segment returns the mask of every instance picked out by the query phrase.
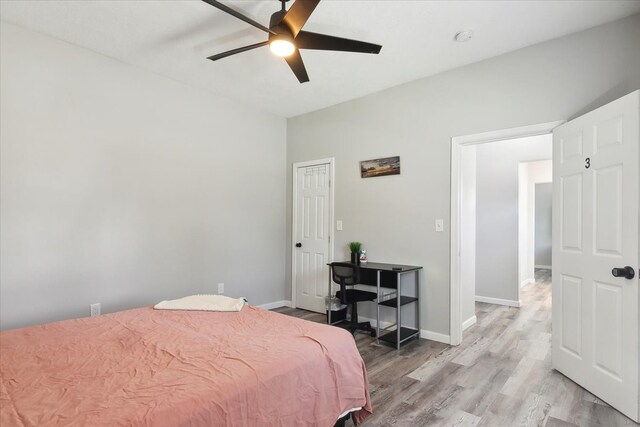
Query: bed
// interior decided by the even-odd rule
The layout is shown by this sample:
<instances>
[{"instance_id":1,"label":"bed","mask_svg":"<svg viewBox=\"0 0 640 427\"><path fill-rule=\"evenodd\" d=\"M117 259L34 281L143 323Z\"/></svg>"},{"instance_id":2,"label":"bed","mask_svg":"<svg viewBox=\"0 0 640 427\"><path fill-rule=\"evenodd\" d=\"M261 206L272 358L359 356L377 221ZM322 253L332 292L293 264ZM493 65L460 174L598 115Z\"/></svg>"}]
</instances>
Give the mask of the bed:
<instances>
[{"instance_id":1,"label":"bed","mask_svg":"<svg viewBox=\"0 0 640 427\"><path fill-rule=\"evenodd\" d=\"M239 312L162 311L150 307L0 332L0 426L92 425L177 426L331 426L343 415L350 413L356 423L363 421L371 412L366 369L351 335L344 330L287 316L247 305Z\"/></svg>"}]
</instances>

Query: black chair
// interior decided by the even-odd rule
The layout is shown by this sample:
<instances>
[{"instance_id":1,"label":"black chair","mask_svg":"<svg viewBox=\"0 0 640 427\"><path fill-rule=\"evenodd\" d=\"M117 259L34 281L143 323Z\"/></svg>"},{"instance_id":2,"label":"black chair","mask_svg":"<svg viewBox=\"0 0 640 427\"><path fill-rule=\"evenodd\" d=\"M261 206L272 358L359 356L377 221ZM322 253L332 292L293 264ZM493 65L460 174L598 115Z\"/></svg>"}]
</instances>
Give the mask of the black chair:
<instances>
[{"instance_id":1,"label":"black chair","mask_svg":"<svg viewBox=\"0 0 640 427\"><path fill-rule=\"evenodd\" d=\"M359 283L360 279L360 268L355 264L339 262L330 263L332 278L334 282L340 285L340 290L336 292L336 296L343 304L351 306L351 317L345 326L352 334L357 330L362 330L370 333L372 337L376 337L376 331L371 326L370 322L358 322L357 303L363 301L374 301L377 297L377 293L354 289L347 289L347 287L352 287Z\"/></svg>"}]
</instances>

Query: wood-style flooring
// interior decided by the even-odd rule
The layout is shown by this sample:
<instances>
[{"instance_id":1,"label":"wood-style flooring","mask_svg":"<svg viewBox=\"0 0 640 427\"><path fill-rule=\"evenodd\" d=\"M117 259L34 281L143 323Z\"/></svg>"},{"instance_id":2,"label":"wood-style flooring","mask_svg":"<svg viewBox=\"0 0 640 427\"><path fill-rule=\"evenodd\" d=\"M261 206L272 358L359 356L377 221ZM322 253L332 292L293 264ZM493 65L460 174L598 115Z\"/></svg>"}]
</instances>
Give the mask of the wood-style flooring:
<instances>
[{"instance_id":1,"label":"wood-style flooring","mask_svg":"<svg viewBox=\"0 0 640 427\"><path fill-rule=\"evenodd\" d=\"M538 270L536 274L536 282L523 287L521 292L522 308L515 308L476 302L477 324L465 330L462 345L455 347L423 339L411 341L399 350L383 344L376 344L375 338L359 333L355 336L358 348L367 366L374 414L365 422L364 426L482 426L486 427L525 426L567 427L571 426L610 427L638 425L611 407L551 368L551 286L549 270ZM325 322L323 315L293 308L280 308L275 311L313 321Z\"/></svg>"}]
</instances>

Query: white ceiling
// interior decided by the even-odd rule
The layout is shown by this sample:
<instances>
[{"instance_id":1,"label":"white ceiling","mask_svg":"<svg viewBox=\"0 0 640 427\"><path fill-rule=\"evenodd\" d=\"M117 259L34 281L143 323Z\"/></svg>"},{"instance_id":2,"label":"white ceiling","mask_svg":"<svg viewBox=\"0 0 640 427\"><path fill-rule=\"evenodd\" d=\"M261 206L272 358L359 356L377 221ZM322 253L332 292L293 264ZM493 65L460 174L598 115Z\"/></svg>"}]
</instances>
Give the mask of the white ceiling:
<instances>
[{"instance_id":1,"label":"white ceiling","mask_svg":"<svg viewBox=\"0 0 640 427\"><path fill-rule=\"evenodd\" d=\"M133 65L285 117L290 117L333 105L393 86L588 28L640 12L640 1L592 1L543 0L533 1L480 1L322 0L305 26L306 30L377 43L383 45L380 55L305 50L302 54L311 82L300 84L282 59L274 56L265 47L214 62L206 60L206 56L267 39L265 33L200 1L170 0L34 1L1 0L0 5L1 19L69 42ZM280 7L276 0L230 1L224 2L267 26L271 14ZM452 40L458 31L472 29L476 35L470 42L457 43Z\"/></svg>"}]
</instances>

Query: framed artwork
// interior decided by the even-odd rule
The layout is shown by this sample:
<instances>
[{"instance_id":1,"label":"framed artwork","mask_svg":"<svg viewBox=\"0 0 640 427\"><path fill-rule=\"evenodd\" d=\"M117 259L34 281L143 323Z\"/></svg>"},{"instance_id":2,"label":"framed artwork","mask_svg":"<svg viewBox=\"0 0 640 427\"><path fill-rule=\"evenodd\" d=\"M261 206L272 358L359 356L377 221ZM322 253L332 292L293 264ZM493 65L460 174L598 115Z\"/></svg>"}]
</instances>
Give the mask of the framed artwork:
<instances>
[{"instance_id":1,"label":"framed artwork","mask_svg":"<svg viewBox=\"0 0 640 427\"><path fill-rule=\"evenodd\" d=\"M366 178L391 175L400 175L400 156L395 156L393 157L389 157L362 161L360 162L361 178Z\"/></svg>"}]
</instances>

